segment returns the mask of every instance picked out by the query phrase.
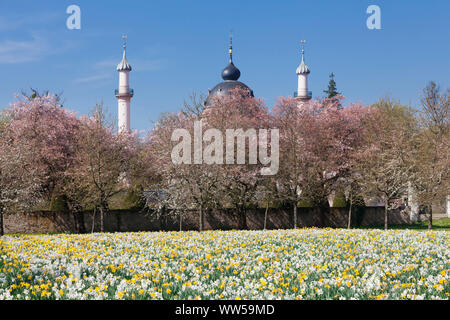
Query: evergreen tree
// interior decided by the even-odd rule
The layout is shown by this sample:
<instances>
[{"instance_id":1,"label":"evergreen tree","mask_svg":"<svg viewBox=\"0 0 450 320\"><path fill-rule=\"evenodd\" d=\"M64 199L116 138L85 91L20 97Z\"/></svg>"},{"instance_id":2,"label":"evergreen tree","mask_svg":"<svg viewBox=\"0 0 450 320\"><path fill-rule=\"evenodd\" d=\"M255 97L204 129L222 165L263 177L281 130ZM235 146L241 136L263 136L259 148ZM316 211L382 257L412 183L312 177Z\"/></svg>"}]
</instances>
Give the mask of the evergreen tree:
<instances>
[{"instance_id":1,"label":"evergreen tree","mask_svg":"<svg viewBox=\"0 0 450 320\"><path fill-rule=\"evenodd\" d=\"M328 85L328 89L323 92L326 93L328 98L332 98L337 95L340 94L337 90L336 85L336 83L334 79L335 76L334 73L331 73L329 77L330 77L330 80Z\"/></svg>"}]
</instances>

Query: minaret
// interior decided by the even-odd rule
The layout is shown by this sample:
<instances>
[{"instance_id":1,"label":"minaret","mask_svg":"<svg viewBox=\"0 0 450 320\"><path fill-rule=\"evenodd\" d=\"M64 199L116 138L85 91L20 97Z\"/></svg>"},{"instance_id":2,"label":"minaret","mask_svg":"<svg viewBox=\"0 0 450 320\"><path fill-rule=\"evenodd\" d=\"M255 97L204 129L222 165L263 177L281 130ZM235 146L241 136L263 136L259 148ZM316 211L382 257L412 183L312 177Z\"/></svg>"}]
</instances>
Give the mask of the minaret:
<instances>
[{"instance_id":1,"label":"minaret","mask_svg":"<svg viewBox=\"0 0 450 320\"><path fill-rule=\"evenodd\" d=\"M294 98L295 97L302 101L307 101L311 99L312 95L312 94L308 89L308 76L310 72L310 70L304 61L304 44L307 42L304 40L301 41L302 47L302 51L301 49L302 56L302 60L296 71L296 73L298 76L298 86L297 90L294 94Z\"/></svg>"},{"instance_id":2,"label":"minaret","mask_svg":"<svg viewBox=\"0 0 450 320\"><path fill-rule=\"evenodd\" d=\"M129 74L132 69L130 64L126 61L126 43L127 37L125 34L123 37L123 56L122 61L118 64L117 69L119 73L119 88L115 90L115 95L118 100L118 132L130 132L130 101L134 94L134 90L129 88Z\"/></svg>"}]
</instances>

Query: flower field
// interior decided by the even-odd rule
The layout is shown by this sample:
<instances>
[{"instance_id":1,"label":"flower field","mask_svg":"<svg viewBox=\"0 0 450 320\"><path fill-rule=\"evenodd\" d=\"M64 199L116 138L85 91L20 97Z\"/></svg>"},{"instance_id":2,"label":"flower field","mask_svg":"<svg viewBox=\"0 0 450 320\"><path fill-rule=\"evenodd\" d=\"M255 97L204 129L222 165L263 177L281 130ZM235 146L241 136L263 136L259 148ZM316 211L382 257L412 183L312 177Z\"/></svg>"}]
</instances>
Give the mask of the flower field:
<instances>
[{"instance_id":1,"label":"flower field","mask_svg":"<svg viewBox=\"0 0 450 320\"><path fill-rule=\"evenodd\" d=\"M309 229L296 230L177 232L156 232L74 235L33 235L7 236L0 238L0 299L449 299L450 291L450 233L443 231L426 232L404 231Z\"/></svg>"}]
</instances>

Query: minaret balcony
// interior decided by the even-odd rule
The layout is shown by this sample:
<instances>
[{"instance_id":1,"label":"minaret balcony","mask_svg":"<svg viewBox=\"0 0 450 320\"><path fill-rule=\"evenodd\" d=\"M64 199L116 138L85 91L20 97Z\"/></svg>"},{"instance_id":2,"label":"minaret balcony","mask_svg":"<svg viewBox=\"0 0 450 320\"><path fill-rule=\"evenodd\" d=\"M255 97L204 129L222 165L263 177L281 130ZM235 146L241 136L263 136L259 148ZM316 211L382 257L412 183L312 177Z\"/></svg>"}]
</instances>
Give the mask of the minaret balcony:
<instances>
[{"instance_id":1,"label":"minaret balcony","mask_svg":"<svg viewBox=\"0 0 450 320\"><path fill-rule=\"evenodd\" d=\"M122 92L117 89L115 89L115 96L118 97L130 97L134 96L134 89L129 89L128 91Z\"/></svg>"},{"instance_id":2,"label":"minaret balcony","mask_svg":"<svg viewBox=\"0 0 450 320\"><path fill-rule=\"evenodd\" d=\"M307 95L306 97L310 99L311 97L312 99L312 91L307 91ZM298 93L296 90L294 93L294 98L299 97L298 94ZM303 98L304 98L304 96L300 96Z\"/></svg>"}]
</instances>

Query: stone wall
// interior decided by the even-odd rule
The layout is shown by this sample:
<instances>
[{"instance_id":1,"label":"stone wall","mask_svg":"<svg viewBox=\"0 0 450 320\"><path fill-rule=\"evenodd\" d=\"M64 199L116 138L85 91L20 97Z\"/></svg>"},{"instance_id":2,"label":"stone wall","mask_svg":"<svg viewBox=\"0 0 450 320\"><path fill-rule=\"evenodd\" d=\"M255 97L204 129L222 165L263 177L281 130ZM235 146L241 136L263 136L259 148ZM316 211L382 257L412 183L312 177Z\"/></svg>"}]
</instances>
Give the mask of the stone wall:
<instances>
[{"instance_id":1,"label":"stone wall","mask_svg":"<svg viewBox=\"0 0 450 320\"><path fill-rule=\"evenodd\" d=\"M5 214L4 220L5 232L11 234L52 233L77 232L77 225L74 215L66 212L34 212L32 213L25 213ZM117 211L110 211L104 218L104 231L109 232L125 232L171 230L180 230L180 215L171 211L167 211L161 214L153 211L147 212ZM322 211L318 208L298 208L298 227L346 227L348 217L347 208L329 208ZM208 230L215 229L227 230L240 228L240 220L238 214L233 210L227 209L207 210L204 219L204 229ZM352 227L383 225L384 218L383 207L365 207L354 210L352 217ZM284 229L293 227L293 216L292 209L269 209L267 219L267 229ZM247 225L249 229L262 229L264 225L264 219L265 209L259 208L257 209L249 209L246 213ZM181 222L181 230L198 230L198 211L183 211ZM99 231L99 214L93 217L92 212L83 212L84 228L85 232ZM403 211L390 211L389 219L391 224L410 224L409 215Z\"/></svg>"}]
</instances>

